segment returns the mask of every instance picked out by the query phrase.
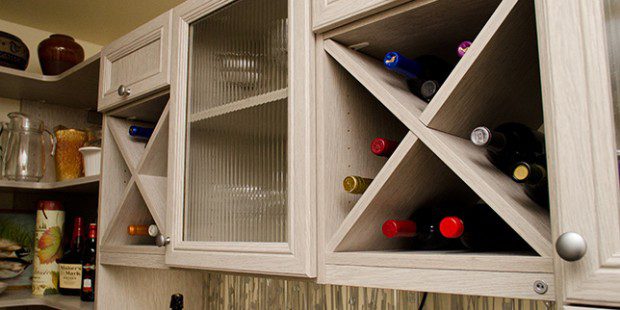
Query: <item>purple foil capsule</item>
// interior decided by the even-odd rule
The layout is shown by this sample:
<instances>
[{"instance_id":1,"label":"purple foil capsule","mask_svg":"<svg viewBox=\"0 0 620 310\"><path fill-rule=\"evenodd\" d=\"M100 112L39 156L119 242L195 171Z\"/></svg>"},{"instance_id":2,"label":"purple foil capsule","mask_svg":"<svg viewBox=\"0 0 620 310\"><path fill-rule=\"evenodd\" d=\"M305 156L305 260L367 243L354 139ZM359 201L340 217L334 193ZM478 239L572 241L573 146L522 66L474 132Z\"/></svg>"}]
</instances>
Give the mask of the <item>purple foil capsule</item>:
<instances>
[{"instance_id":1,"label":"purple foil capsule","mask_svg":"<svg viewBox=\"0 0 620 310\"><path fill-rule=\"evenodd\" d=\"M471 45L473 43L470 41L464 41L460 43L457 49L457 53L459 57L463 57Z\"/></svg>"}]
</instances>

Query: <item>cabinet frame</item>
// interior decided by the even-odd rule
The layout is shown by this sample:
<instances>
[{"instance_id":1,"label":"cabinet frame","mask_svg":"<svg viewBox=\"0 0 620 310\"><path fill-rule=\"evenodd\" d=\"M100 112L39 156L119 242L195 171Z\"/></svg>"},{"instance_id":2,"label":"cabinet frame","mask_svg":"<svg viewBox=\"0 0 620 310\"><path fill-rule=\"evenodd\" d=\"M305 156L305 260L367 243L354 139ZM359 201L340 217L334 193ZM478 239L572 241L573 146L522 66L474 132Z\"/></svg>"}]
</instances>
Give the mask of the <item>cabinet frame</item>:
<instances>
[{"instance_id":1,"label":"cabinet frame","mask_svg":"<svg viewBox=\"0 0 620 310\"><path fill-rule=\"evenodd\" d=\"M588 249L584 257L577 262L566 262L555 254L555 269L558 294L558 303L609 306L620 306L620 232L618 176L615 139L612 95L605 23L604 1L570 0L536 1L536 7L540 53L546 139L550 181L549 185L552 217L552 235L554 241L563 233L572 231L581 235L586 241Z\"/></svg>"},{"instance_id":2,"label":"cabinet frame","mask_svg":"<svg viewBox=\"0 0 620 310\"><path fill-rule=\"evenodd\" d=\"M172 45L170 131L168 175L168 199L167 226L169 230L170 243L166 250L166 264L171 266L281 275L312 277L316 276L316 190L316 170L314 92L313 84L314 38L311 29L309 1L289 1L288 12L289 63L288 68L289 83L288 90L288 232L287 243L219 242L193 242L183 241L183 216L185 204L185 181L186 138L189 37L190 24L234 1L228 0L216 0L208 1L192 0L182 4L173 9Z\"/></svg>"}]
</instances>

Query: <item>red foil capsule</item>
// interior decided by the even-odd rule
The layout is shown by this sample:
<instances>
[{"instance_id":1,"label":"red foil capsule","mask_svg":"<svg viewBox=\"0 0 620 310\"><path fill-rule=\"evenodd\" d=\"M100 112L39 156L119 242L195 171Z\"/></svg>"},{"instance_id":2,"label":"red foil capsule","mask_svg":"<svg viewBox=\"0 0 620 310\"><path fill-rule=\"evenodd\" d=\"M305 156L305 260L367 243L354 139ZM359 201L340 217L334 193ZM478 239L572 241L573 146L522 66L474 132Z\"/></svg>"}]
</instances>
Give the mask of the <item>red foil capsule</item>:
<instances>
[{"instance_id":1,"label":"red foil capsule","mask_svg":"<svg viewBox=\"0 0 620 310\"><path fill-rule=\"evenodd\" d=\"M400 237L414 237L417 232L417 226L414 221L406 220L401 221L395 220L387 220L382 227L382 231L385 236L389 238Z\"/></svg>"},{"instance_id":2,"label":"red foil capsule","mask_svg":"<svg viewBox=\"0 0 620 310\"><path fill-rule=\"evenodd\" d=\"M392 154L396 149L399 143L395 141L383 138L375 138L371 143L371 150L374 154L379 156L388 157L392 155Z\"/></svg>"}]
</instances>

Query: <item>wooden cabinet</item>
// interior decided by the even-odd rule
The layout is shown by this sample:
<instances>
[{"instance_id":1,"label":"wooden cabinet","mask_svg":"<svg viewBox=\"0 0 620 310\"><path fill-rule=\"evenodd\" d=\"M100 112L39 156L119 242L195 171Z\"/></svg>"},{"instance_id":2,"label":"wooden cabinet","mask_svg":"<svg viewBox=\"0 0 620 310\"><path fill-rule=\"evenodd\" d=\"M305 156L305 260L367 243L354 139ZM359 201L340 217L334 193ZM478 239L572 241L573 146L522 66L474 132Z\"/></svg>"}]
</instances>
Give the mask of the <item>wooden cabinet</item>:
<instances>
[{"instance_id":1,"label":"wooden cabinet","mask_svg":"<svg viewBox=\"0 0 620 310\"><path fill-rule=\"evenodd\" d=\"M384 10L412 0L312 0L313 16L313 29L318 32L321 32L338 27L354 20Z\"/></svg>"},{"instance_id":2,"label":"wooden cabinet","mask_svg":"<svg viewBox=\"0 0 620 310\"><path fill-rule=\"evenodd\" d=\"M563 294L558 301L568 304L575 304L619 307L620 303L620 201L618 186L618 157L619 125L618 113L620 105L619 89L620 43L618 34L620 30L620 4L616 1L544 1L537 4L543 89L545 108L545 130L547 135L550 183L553 217L555 221L553 237L558 255L556 259L556 283L562 287ZM574 233L571 239L566 239L566 233Z\"/></svg>"},{"instance_id":3,"label":"wooden cabinet","mask_svg":"<svg viewBox=\"0 0 620 310\"><path fill-rule=\"evenodd\" d=\"M166 263L171 266L311 277L315 275L315 176L311 57L312 38L308 6L302 1L241 0L237 1L188 1L174 9L173 24L173 53L170 113L170 144L169 148L167 224L170 242L166 250Z\"/></svg>"},{"instance_id":4,"label":"wooden cabinet","mask_svg":"<svg viewBox=\"0 0 620 310\"><path fill-rule=\"evenodd\" d=\"M99 88L98 111L107 111L113 108L141 97L158 90L170 84L170 73L169 69L170 53L170 31L172 11L170 10L105 47L102 51L100 68L101 74Z\"/></svg>"}]
</instances>

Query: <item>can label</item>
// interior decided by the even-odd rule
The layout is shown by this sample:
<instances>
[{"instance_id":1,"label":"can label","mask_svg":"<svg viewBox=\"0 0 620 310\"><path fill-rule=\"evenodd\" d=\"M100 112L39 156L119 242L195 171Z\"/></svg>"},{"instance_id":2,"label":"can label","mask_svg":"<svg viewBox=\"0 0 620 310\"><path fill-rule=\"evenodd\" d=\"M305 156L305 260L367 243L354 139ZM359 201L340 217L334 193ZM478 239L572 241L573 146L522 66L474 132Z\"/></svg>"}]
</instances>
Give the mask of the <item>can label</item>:
<instances>
[{"instance_id":1,"label":"can label","mask_svg":"<svg viewBox=\"0 0 620 310\"><path fill-rule=\"evenodd\" d=\"M33 295L49 295L58 293L59 275L58 265L56 260L62 257L62 241L65 212L58 210L38 210L37 213L35 231L35 254L33 262L34 267L32 285L32 291Z\"/></svg>"}]
</instances>

